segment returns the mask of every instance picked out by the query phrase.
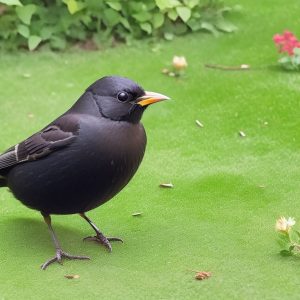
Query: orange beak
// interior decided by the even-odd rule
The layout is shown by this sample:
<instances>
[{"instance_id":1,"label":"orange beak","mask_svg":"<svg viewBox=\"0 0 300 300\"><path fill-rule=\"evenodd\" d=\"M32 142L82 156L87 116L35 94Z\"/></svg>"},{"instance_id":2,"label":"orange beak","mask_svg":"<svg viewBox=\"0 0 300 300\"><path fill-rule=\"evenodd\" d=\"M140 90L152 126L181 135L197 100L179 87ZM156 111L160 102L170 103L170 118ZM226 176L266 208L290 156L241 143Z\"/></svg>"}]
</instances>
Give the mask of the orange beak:
<instances>
[{"instance_id":1,"label":"orange beak","mask_svg":"<svg viewBox=\"0 0 300 300\"><path fill-rule=\"evenodd\" d=\"M138 104L141 106L147 106L151 104L165 100L171 99L170 98L162 94L157 93L153 92L145 91L145 95L138 98L137 100L137 104Z\"/></svg>"}]
</instances>

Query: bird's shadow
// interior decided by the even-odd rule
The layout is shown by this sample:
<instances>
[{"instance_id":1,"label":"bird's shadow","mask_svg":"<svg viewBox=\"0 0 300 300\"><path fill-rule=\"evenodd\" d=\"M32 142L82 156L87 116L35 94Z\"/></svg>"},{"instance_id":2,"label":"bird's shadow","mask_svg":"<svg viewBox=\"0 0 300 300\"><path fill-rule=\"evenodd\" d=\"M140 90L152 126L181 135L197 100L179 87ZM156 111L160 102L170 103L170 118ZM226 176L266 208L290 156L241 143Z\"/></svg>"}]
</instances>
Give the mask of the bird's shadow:
<instances>
[{"instance_id":1,"label":"bird's shadow","mask_svg":"<svg viewBox=\"0 0 300 300\"><path fill-rule=\"evenodd\" d=\"M43 252L49 253L54 251L50 235L46 224L41 220L36 220L31 218L17 217L2 220L1 225L1 236L3 241L5 241L5 247L9 250L11 255L19 255L21 246L22 252L24 255L27 252L32 254L34 250L36 254L45 253ZM80 243L83 237L81 232L59 224L55 224L54 229L58 236L59 240L63 241L63 245L69 246L74 241Z\"/></svg>"}]
</instances>

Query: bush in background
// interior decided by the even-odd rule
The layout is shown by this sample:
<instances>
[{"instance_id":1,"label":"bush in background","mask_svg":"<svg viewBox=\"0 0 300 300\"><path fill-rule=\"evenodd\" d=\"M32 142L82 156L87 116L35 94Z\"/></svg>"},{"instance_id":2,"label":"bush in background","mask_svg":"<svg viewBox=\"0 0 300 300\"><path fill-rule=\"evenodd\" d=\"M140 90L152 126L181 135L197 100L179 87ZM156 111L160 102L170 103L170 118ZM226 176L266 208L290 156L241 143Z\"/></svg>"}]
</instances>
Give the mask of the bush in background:
<instances>
[{"instance_id":1,"label":"bush in background","mask_svg":"<svg viewBox=\"0 0 300 300\"><path fill-rule=\"evenodd\" d=\"M219 31L228 32L233 32L237 28L225 18L226 13L236 9L225 5L218 0L150 0L142 1L132 0L128 1L122 0L105 1L101 0L65 0L61 1L47 0L0 0L0 48L8 50L16 49L21 47L33 50L42 44L48 44L50 48L58 50L65 49L68 44L89 41L94 45L98 46L102 44L112 44L120 41L129 43L134 39L140 39L145 37L162 38L170 41L175 36L202 30L208 31L216 35Z\"/></svg>"}]
</instances>

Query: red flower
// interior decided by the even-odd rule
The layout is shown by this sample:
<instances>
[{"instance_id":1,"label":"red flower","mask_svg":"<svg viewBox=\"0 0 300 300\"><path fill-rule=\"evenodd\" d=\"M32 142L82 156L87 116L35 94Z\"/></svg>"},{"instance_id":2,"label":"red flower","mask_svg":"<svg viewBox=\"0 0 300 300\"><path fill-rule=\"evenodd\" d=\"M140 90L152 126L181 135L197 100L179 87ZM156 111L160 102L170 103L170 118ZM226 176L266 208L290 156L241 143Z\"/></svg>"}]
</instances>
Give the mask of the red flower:
<instances>
[{"instance_id":1,"label":"red flower","mask_svg":"<svg viewBox=\"0 0 300 300\"><path fill-rule=\"evenodd\" d=\"M286 52L288 55L293 56L294 54L294 48L300 48L300 41L298 41L296 37L292 32L286 31L283 34L283 35L278 34L274 35L273 40L276 45L278 48L280 53L282 53Z\"/></svg>"}]
</instances>

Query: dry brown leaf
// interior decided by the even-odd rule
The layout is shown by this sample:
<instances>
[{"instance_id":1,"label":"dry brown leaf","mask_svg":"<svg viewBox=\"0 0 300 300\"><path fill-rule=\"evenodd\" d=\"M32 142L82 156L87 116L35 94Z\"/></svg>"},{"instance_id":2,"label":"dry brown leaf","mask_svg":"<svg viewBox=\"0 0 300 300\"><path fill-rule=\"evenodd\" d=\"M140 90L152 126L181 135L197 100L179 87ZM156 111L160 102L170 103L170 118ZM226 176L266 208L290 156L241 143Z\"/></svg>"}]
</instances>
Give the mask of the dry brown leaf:
<instances>
[{"instance_id":1,"label":"dry brown leaf","mask_svg":"<svg viewBox=\"0 0 300 300\"><path fill-rule=\"evenodd\" d=\"M196 281L197 280L201 280L208 279L210 276L211 278L211 272L199 271L201 272L197 272L195 276Z\"/></svg>"},{"instance_id":2,"label":"dry brown leaf","mask_svg":"<svg viewBox=\"0 0 300 300\"><path fill-rule=\"evenodd\" d=\"M78 279L81 277L77 274L73 274L75 275L64 275L65 278L70 279Z\"/></svg>"}]
</instances>

